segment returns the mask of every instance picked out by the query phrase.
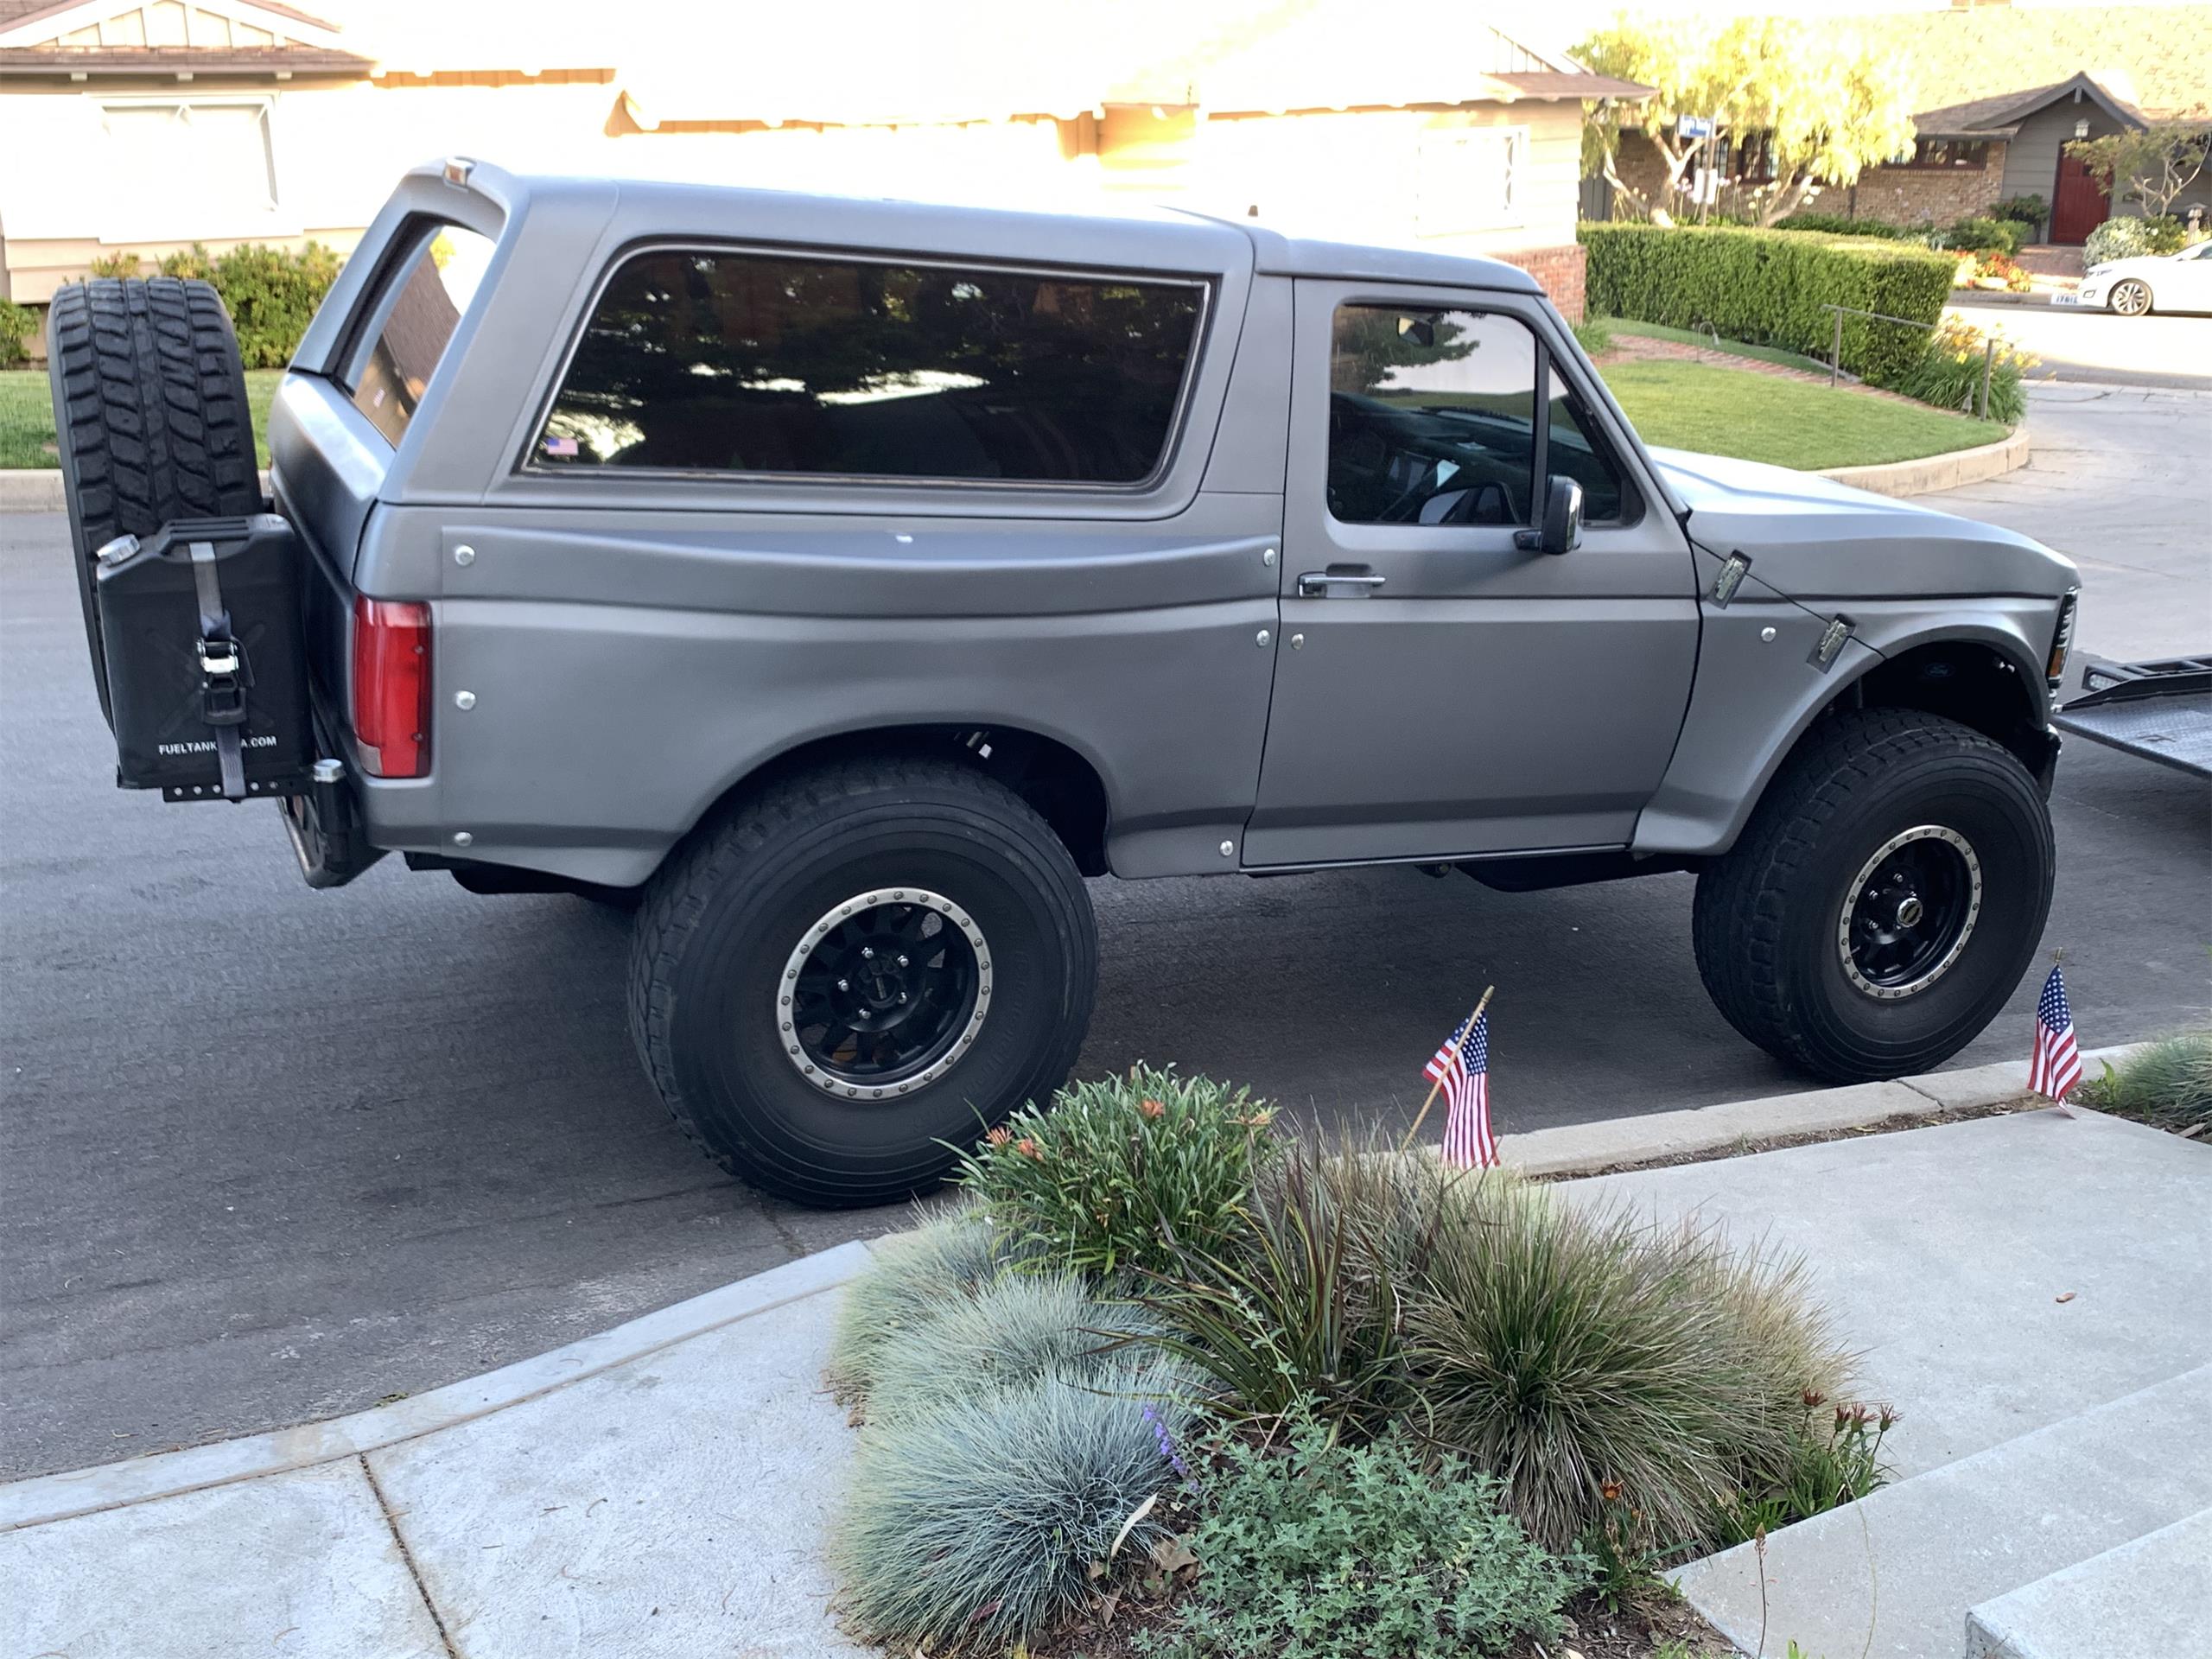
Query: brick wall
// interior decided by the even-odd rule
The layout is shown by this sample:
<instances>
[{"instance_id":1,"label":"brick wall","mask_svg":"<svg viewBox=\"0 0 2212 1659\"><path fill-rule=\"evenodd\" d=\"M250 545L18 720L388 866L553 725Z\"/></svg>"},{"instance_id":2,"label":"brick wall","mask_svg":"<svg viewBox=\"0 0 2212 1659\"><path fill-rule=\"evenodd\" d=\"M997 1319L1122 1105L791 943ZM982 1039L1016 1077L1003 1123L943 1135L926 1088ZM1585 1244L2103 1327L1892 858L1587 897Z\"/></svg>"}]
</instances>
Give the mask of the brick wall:
<instances>
[{"instance_id":1,"label":"brick wall","mask_svg":"<svg viewBox=\"0 0 2212 1659\"><path fill-rule=\"evenodd\" d=\"M1539 282L1559 310L1571 321L1580 321L1585 316L1585 282L1586 251L1579 243L1503 253L1497 256L1526 270Z\"/></svg>"},{"instance_id":2,"label":"brick wall","mask_svg":"<svg viewBox=\"0 0 2212 1659\"><path fill-rule=\"evenodd\" d=\"M1992 143L1987 164L1982 168L1919 168L1881 165L1863 170L1856 184L1845 190L1828 189L1812 206L1819 212L1842 212L1902 226L1946 225L1962 218L1983 213L2002 198L2005 144Z\"/></svg>"}]
</instances>

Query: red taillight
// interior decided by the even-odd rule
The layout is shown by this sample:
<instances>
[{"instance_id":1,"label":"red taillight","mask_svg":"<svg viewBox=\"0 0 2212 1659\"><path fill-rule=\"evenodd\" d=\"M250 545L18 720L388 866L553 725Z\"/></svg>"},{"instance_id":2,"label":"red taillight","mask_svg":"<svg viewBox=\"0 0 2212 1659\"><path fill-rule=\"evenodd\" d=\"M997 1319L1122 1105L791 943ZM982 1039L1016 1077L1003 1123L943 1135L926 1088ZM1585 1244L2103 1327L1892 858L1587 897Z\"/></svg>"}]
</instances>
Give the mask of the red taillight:
<instances>
[{"instance_id":1,"label":"red taillight","mask_svg":"<svg viewBox=\"0 0 2212 1659\"><path fill-rule=\"evenodd\" d=\"M353 620L353 722L364 769L372 775L389 778L425 777L429 770L430 700L429 608L421 602L378 601L362 596L356 598Z\"/></svg>"}]
</instances>

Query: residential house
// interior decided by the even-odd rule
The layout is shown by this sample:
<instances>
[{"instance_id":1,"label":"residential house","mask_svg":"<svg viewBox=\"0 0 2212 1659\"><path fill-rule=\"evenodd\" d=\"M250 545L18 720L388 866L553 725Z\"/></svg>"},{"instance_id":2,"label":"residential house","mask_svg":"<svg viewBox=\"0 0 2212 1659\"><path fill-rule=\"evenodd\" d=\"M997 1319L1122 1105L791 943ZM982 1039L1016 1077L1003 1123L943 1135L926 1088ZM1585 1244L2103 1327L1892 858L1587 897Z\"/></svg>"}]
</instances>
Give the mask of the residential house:
<instances>
[{"instance_id":1,"label":"residential house","mask_svg":"<svg viewBox=\"0 0 2212 1659\"><path fill-rule=\"evenodd\" d=\"M1597 76L1469 11L1425 17L1411 35L1400 17L1350 0L1122 0L1105 9L1061 0L956 0L921 12L902 0L842 0L833 30L867 52L823 51L823 15L765 4L645 0L620 10L570 0L329 0L350 22L314 17L274 0L0 0L0 154L43 159L0 171L0 296L34 304L124 251L154 258L191 242L353 245L402 168L442 154L476 154L512 167L1100 210L1130 196L1269 219L1305 232L1493 254L1522 263L1579 316L1582 258L1574 234L1584 101L1649 95L1646 88Z\"/></svg>"},{"instance_id":2,"label":"residential house","mask_svg":"<svg viewBox=\"0 0 2212 1659\"><path fill-rule=\"evenodd\" d=\"M1942 226L1987 210L2001 200L2034 195L2047 205L2040 235L2053 242L2078 244L2114 209L2065 144L2212 109L2212 6L2016 7L1997 4L1859 16L1848 21L1912 75L1916 139L1910 154L1863 170L1855 182L1827 188L1808 208L1898 224ZM1724 147L1719 206L1745 206L1764 177L1761 134L1745 134ZM1616 164L1624 179L1655 200L1664 195L1664 161L1639 135L1628 137ZM2177 203L2179 212L2212 202L2212 172Z\"/></svg>"},{"instance_id":3,"label":"residential house","mask_svg":"<svg viewBox=\"0 0 2212 1659\"><path fill-rule=\"evenodd\" d=\"M1898 224L1943 224L1986 210L1999 200L2034 195L2047 204L2042 239L2075 245L2115 210L2103 190L2064 147L2071 139L2099 137L2195 113L2212 116L2212 6L2057 9L1996 7L1889 16L1866 22L1919 67L1916 143L1910 156L1864 171L1855 184L1831 194L1822 207ZM2212 207L2212 173L2177 202L2177 211Z\"/></svg>"}]
</instances>

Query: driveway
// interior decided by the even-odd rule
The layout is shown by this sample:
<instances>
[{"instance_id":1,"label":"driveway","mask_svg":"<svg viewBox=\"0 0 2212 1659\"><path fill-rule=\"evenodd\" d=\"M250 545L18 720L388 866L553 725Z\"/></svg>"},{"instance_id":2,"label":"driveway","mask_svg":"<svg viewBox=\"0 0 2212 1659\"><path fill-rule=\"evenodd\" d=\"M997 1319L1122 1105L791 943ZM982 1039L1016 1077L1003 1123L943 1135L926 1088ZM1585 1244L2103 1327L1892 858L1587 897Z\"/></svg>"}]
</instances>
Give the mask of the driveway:
<instances>
[{"instance_id":1,"label":"driveway","mask_svg":"<svg viewBox=\"0 0 2212 1659\"><path fill-rule=\"evenodd\" d=\"M632 1058L622 1013L625 919L572 899L476 897L389 860L349 889L317 894L301 885L270 808L174 807L112 790L58 516L0 518L0 1049L6 1056L0 1142L0 1475L55 1470L327 1414L458 1379L836 1242L899 1225L905 1210L824 1215L768 1202L700 1162L666 1120ZM1484 984L1495 981L1494 1103L1509 1131L1806 1087L1727 1028L1703 995L1688 949L1689 878L1673 876L1521 896L1390 868L1334 875L1091 884L1104 938L1098 1014L1079 1068L1097 1075L1145 1057L1239 1080L1330 1121L1401 1122L1419 1101L1421 1063ZM2063 859L2049 941L2062 945L2085 1044L2135 1039L2204 1015L2212 789L2182 775L2072 744L2052 803ZM2160 607L2212 613L2203 561L2155 569L2117 557L2103 522L2172 550L2202 522L2200 461L2177 461L2157 488L2120 468L2072 493L2063 475L2022 480L2078 527L2073 547L2104 550L2088 575L2088 639L2111 655L2144 649ZM2035 976L1960 1065L2018 1057L2031 1020ZM2188 429L2117 403L2067 413L2096 454L2115 411L2164 446ZM2164 595L2107 609L2102 599L2141 581ZM1962 510L2014 512L1997 485Z\"/></svg>"},{"instance_id":2,"label":"driveway","mask_svg":"<svg viewBox=\"0 0 2212 1659\"><path fill-rule=\"evenodd\" d=\"M1997 330L2043 360L2035 374L2063 383L2082 382L2212 390L2212 317L2156 315L2130 319L2077 308L2030 304L1974 303L1954 304L1949 312L1985 330Z\"/></svg>"},{"instance_id":3,"label":"driveway","mask_svg":"<svg viewBox=\"0 0 2212 1659\"><path fill-rule=\"evenodd\" d=\"M2121 660L2212 652L2212 389L2196 391L2063 384L2031 387L2027 422L2033 441L2029 466L2002 478L1921 499L1925 504L2021 531L2065 553L2082 567L2083 586L2079 639L2083 650ZM2212 346L2212 320L2205 320L2205 343Z\"/></svg>"}]
</instances>

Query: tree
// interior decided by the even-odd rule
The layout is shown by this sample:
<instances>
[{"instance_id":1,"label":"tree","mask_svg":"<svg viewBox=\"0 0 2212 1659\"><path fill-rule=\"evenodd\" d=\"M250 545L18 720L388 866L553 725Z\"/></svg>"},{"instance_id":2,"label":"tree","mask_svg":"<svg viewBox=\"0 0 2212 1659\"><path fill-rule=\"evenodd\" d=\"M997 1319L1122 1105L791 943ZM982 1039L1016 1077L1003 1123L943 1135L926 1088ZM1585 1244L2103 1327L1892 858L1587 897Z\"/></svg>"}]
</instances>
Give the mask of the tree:
<instances>
[{"instance_id":1,"label":"tree","mask_svg":"<svg viewBox=\"0 0 2212 1659\"><path fill-rule=\"evenodd\" d=\"M2212 156L2212 123L2201 106L2186 117L2155 123L2141 131L2125 131L2094 139L2069 141L2066 146L2113 200L2115 205L2132 196L2151 217L2167 217L2174 201L2196 181Z\"/></svg>"},{"instance_id":2,"label":"tree","mask_svg":"<svg viewBox=\"0 0 2212 1659\"><path fill-rule=\"evenodd\" d=\"M1898 59L1878 53L1859 31L1825 19L1815 24L1788 18L1679 16L1621 19L1579 50L1594 70L1655 86L1658 93L1641 105L1612 102L1586 123L1586 153L1618 191L1646 215L1661 219L1702 143L1679 136L1682 117L1709 118L1728 143L1724 154L1745 153L1758 157L1761 176L1738 181L1740 199L1768 226L1796 209L1822 184L1851 184L1864 168L1910 147L1913 78ZM1620 135L1640 131L1667 164L1666 189L1658 200L1623 180L1617 162Z\"/></svg>"}]
</instances>

